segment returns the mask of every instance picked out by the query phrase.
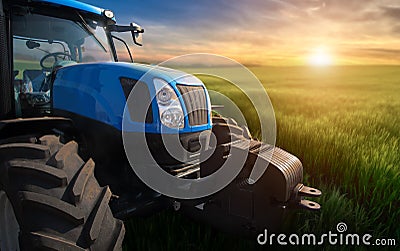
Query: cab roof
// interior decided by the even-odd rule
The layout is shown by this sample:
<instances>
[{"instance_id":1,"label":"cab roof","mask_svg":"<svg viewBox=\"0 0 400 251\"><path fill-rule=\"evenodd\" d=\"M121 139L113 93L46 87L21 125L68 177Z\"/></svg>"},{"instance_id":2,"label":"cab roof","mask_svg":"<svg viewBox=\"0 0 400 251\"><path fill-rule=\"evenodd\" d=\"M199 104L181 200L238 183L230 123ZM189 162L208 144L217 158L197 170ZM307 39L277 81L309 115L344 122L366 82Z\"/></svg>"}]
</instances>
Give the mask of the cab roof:
<instances>
[{"instance_id":1,"label":"cab roof","mask_svg":"<svg viewBox=\"0 0 400 251\"><path fill-rule=\"evenodd\" d=\"M65 7L74 9L81 12L85 12L97 15L103 16L104 9L88 4L73 0L31 0L30 2L34 3L38 3L50 5L57 7ZM111 19L115 21L115 18L114 17Z\"/></svg>"}]
</instances>

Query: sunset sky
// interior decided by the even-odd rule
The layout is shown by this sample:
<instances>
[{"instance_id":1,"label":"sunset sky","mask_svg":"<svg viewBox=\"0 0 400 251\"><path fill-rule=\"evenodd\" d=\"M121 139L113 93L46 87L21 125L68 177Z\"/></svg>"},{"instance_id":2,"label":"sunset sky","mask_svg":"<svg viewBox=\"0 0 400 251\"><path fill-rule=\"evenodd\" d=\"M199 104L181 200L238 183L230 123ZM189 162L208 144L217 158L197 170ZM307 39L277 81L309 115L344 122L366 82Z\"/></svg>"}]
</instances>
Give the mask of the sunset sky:
<instances>
[{"instance_id":1,"label":"sunset sky","mask_svg":"<svg viewBox=\"0 0 400 251\"><path fill-rule=\"evenodd\" d=\"M125 1L119 0L82 0L84 2L115 11L118 24L128 24L133 21L143 26L145 30L143 47L132 47L136 60L157 63L175 56L191 53L215 53L230 57L248 65L282 65L379 64L400 64L400 0L392 0L251 0L247 1L239 0L171 0L167 1L147 0Z\"/></svg>"}]
</instances>

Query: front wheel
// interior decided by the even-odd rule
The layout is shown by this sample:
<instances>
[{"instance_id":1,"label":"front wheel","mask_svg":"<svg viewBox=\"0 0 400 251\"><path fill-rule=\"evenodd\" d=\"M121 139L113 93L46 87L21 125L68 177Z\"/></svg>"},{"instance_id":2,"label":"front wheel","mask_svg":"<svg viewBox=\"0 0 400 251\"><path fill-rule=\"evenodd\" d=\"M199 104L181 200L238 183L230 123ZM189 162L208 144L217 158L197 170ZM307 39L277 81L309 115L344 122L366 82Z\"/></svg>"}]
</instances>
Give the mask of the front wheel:
<instances>
[{"instance_id":1,"label":"front wheel","mask_svg":"<svg viewBox=\"0 0 400 251\"><path fill-rule=\"evenodd\" d=\"M225 144L229 142L236 141L234 140L245 138L249 140L253 138L252 137L251 134L247 126L239 126L237 122L232 118L227 118L219 116L216 116L212 118L213 126L212 130L215 136L217 141L217 145Z\"/></svg>"},{"instance_id":2,"label":"front wheel","mask_svg":"<svg viewBox=\"0 0 400 251\"><path fill-rule=\"evenodd\" d=\"M37 143L10 143L0 145L0 250L120 250L125 232L123 222L114 218L108 204L112 194L108 187L100 187L94 176L94 162L90 158L86 163L77 155L78 145L73 141L63 145L56 136L42 136Z\"/></svg>"}]
</instances>

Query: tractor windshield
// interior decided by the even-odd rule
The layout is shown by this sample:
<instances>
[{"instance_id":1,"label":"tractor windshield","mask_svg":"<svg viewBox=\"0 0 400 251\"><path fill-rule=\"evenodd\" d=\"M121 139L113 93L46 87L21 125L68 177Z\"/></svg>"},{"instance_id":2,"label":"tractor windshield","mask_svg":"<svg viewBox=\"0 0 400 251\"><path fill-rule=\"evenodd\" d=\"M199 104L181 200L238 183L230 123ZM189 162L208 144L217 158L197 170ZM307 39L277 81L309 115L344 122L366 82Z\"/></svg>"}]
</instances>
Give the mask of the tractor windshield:
<instances>
[{"instance_id":1,"label":"tractor windshield","mask_svg":"<svg viewBox=\"0 0 400 251\"><path fill-rule=\"evenodd\" d=\"M37 14L28 13L23 15L13 15L12 21L14 62L14 73L21 78L36 78L32 75L37 75L44 79L46 72L51 72L54 68L77 63L88 62L111 61L112 59L110 51L107 45L107 37L104 28L95 21L90 19L84 18L77 13L76 21ZM33 91L37 91L38 86L33 86ZM42 83L42 80L37 81Z\"/></svg>"},{"instance_id":2,"label":"tractor windshield","mask_svg":"<svg viewBox=\"0 0 400 251\"><path fill-rule=\"evenodd\" d=\"M11 27L13 42L13 59L14 81L15 103L16 115L24 117L42 116L50 113L50 90L52 79L52 73L60 67L81 63L112 61L112 54L108 42L107 36L103 24L86 16L84 17L77 11L51 11L39 8L16 8L11 17Z\"/></svg>"}]
</instances>

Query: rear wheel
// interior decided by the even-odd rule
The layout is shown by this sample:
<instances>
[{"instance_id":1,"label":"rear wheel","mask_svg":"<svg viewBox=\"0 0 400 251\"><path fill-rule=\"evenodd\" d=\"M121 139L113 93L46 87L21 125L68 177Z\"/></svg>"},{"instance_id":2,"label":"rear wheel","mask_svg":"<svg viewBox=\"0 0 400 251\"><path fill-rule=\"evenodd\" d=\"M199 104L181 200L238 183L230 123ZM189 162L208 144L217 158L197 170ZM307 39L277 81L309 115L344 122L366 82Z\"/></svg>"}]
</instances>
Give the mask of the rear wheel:
<instances>
[{"instance_id":1,"label":"rear wheel","mask_svg":"<svg viewBox=\"0 0 400 251\"><path fill-rule=\"evenodd\" d=\"M125 230L122 221L114 218L108 204L112 194L108 187L100 187L93 174L94 162L90 158L86 163L77 155L78 145L73 141L63 145L56 136L43 136L35 143L9 143L0 145L0 250L120 250Z\"/></svg>"}]
</instances>

